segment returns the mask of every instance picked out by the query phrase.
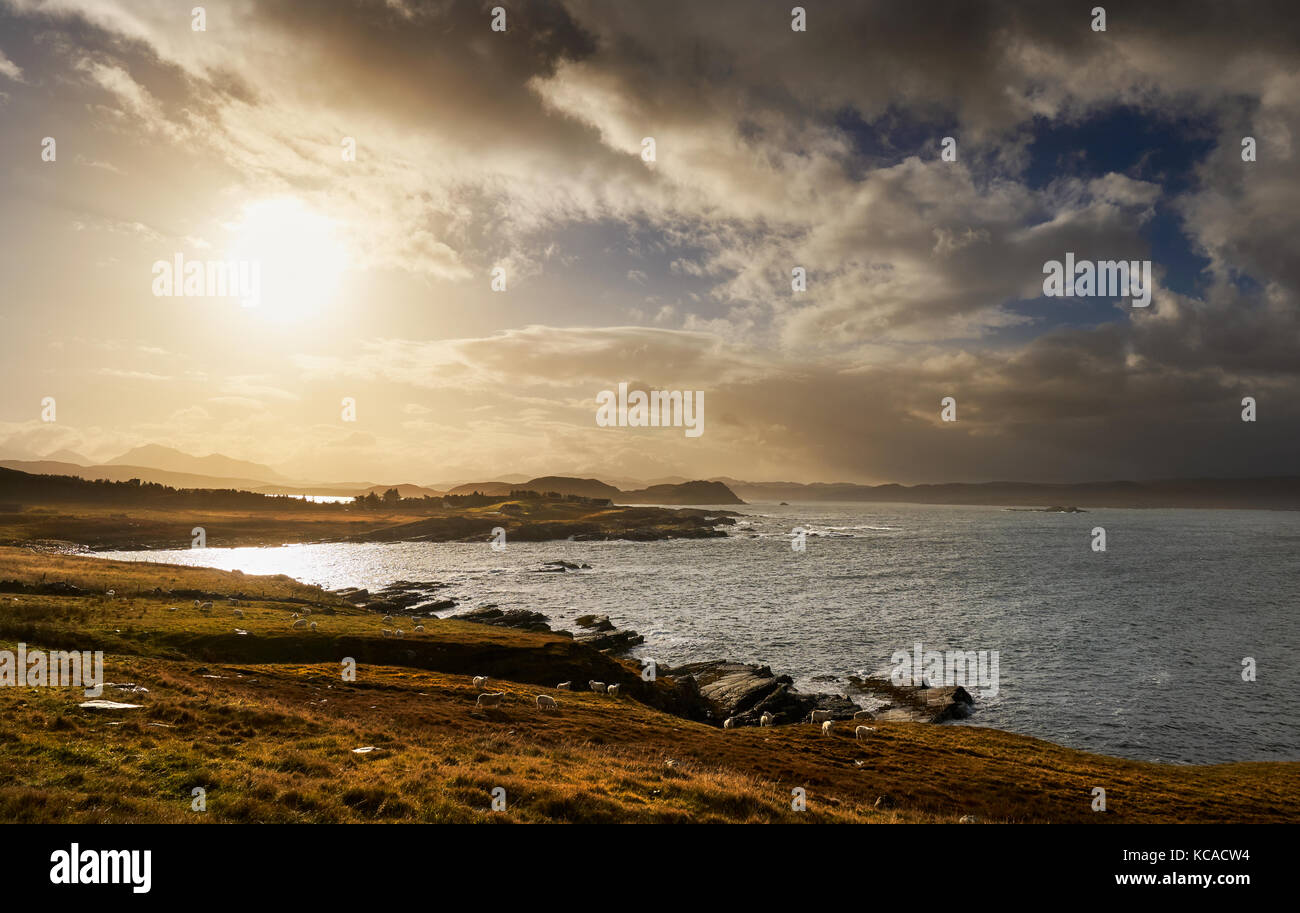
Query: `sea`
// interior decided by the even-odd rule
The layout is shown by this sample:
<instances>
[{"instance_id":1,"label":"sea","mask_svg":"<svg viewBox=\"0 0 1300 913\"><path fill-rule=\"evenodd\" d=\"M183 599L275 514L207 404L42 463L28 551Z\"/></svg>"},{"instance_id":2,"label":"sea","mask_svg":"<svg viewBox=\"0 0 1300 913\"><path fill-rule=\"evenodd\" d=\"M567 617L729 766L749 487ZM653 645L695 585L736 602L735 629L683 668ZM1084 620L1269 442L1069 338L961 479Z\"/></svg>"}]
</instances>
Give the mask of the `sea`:
<instances>
[{"instance_id":1,"label":"sea","mask_svg":"<svg viewBox=\"0 0 1300 913\"><path fill-rule=\"evenodd\" d=\"M1078 514L994 507L861 503L752 504L726 507L740 514L726 538L699 540L507 543L502 551L483 543L302 544L285 546L101 552L100 557L238 569L248 574L284 574L329 588L357 586L375 590L397 580L443 582L460 605L443 616L488 603L543 612L555 629L574 630L577 616L604 613L621 629L636 629L646 642L632 654L665 666L715 658L764 664L793 678L800 690L846 694L870 706L850 690L849 675L900 675L916 652L975 652L996 660L997 676L966 685L976 698L975 713L960 725L995 727L1098 753L1150 761L1203 763L1300 759L1300 511L1093 509ZM539 569L555 559L591 566L556 574ZM219 546L220 528L208 527L208 542Z\"/></svg>"}]
</instances>

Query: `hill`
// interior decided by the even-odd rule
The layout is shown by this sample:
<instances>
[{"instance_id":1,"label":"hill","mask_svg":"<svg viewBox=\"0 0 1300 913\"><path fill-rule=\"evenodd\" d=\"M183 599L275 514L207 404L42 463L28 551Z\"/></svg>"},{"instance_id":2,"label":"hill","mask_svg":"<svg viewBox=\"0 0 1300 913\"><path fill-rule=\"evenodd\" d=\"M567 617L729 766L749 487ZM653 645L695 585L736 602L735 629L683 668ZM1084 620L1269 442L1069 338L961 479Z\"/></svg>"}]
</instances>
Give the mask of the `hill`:
<instances>
[{"instance_id":1,"label":"hill","mask_svg":"<svg viewBox=\"0 0 1300 913\"><path fill-rule=\"evenodd\" d=\"M188 454L173 448L155 444L150 444L134 448L106 462L106 465L121 465L146 466L167 471L211 476L256 479L263 483L290 481L267 465L232 458L216 453L201 457Z\"/></svg>"},{"instance_id":2,"label":"hill","mask_svg":"<svg viewBox=\"0 0 1300 913\"><path fill-rule=\"evenodd\" d=\"M619 497L620 502L631 504L690 504L694 505L737 504L745 503L723 483L710 481L692 481L683 483L654 485L639 490L620 492Z\"/></svg>"}]
</instances>

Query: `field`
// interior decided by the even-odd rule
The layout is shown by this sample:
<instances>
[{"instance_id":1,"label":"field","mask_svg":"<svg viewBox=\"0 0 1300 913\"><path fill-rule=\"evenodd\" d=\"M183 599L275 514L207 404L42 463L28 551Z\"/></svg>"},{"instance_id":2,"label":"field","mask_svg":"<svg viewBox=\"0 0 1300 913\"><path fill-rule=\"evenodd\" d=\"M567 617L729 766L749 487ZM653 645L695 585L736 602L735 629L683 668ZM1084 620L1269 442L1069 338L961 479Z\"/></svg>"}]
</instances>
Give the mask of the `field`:
<instances>
[{"instance_id":1,"label":"field","mask_svg":"<svg viewBox=\"0 0 1300 913\"><path fill-rule=\"evenodd\" d=\"M382 637L380 617L285 577L257 577L206 569L129 563L0 547L0 649L104 649L106 680L148 688L146 693L107 688L103 698L140 704L137 710L83 710L81 689L0 687L0 820L13 822L676 821L944 822L972 816L982 822L1248 822L1295 820L1300 812L1300 764L1162 765L1107 758L984 727L879 722L871 739L855 742L847 728L828 738L811 725L723 730L656 710L664 683L641 683L635 666L591 651L566 638L437 619L401 638ZM623 697L553 690L554 682L591 677L626 683ZM487 674L506 696L501 708L475 709L473 674ZM202 592L215 603L209 616L176 593ZM318 631L293 629L293 615L309 609ZM534 697L545 692L561 702L557 712L538 711ZM1106 789L1107 811L1092 812L1093 788ZM343 658L356 659L355 681L343 680ZM505 809L491 810L493 789L505 789ZM806 792L806 811L791 808L796 787ZM205 810L193 810L195 788L205 791ZM80 593L52 592L60 582L79 587ZM238 608L218 597L245 596Z\"/></svg>"}]
</instances>

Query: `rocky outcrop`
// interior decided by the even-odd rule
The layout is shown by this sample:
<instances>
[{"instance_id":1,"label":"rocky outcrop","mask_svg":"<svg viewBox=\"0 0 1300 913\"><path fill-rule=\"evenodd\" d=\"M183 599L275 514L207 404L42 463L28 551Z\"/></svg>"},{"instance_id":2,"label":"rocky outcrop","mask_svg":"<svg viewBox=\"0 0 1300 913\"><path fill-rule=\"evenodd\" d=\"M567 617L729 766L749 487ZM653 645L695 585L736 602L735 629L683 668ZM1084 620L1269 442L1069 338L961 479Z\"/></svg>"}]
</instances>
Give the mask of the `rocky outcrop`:
<instances>
[{"instance_id":1,"label":"rocky outcrop","mask_svg":"<svg viewBox=\"0 0 1300 913\"><path fill-rule=\"evenodd\" d=\"M541 613L522 609L503 610L494 605L486 605L451 617L457 620L537 632L551 633L548 616Z\"/></svg>"},{"instance_id":2,"label":"rocky outcrop","mask_svg":"<svg viewBox=\"0 0 1300 913\"><path fill-rule=\"evenodd\" d=\"M735 718L739 725L757 725L763 713L771 713L778 724L800 722L813 710L829 710L833 719L849 719L860 708L844 696L820 693L803 693L794 688L792 679L787 675L775 675L769 667L723 661L707 661L661 670L663 674L674 680L678 688L697 693L710 719L719 723L728 718Z\"/></svg>"},{"instance_id":3,"label":"rocky outcrop","mask_svg":"<svg viewBox=\"0 0 1300 913\"><path fill-rule=\"evenodd\" d=\"M886 721L932 722L939 723L964 719L970 716L974 707L974 698L963 686L921 687L900 686L881 678L849 676L851 688L884 700L885 704L875 712L876 719Z\"/></svg>"},{"instance_id":4,"label":"rocky outcrop","mask_svg":"<svg viewBox=\"0 0 1300 913\"><path fill-rule=\"evenodd\" d=\"M543 563L540 567L534 569L534 572L557 572L561 573L572 570L590 569L591 565L584 563L579 563L562 560L554 560Z\"/></svg>"}]
</instances>

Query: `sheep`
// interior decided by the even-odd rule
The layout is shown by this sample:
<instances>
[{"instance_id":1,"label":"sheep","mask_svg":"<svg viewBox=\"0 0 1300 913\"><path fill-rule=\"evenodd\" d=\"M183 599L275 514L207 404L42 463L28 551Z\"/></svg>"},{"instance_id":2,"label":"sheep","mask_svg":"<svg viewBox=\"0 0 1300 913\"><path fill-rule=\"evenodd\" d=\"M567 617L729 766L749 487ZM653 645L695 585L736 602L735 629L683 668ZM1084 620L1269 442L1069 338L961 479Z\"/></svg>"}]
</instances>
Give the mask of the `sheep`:
<instances>
[{"instance_id":1,"label":"sheep","mask_svg":"<svg viewBox=\"0 0 1300 913\"><path fill-rule=\"evenodd\" d=\"M313 621L309 623L308 627L311 631L315 632L318 627L316 622Z\"/></svg>"},{"instance_id":2,"label":"sheep","mask_svg":"<svg viewBox=\"0 0 1300 913\"><path fill-rule=\"evenodd\" d=\"M833 720L825 720L822 724L822 729L823 735L831 736L834 726Z\"/></svg>"},{"instance_id":3,"label":"sheep","mask_svg":"<svg viewBox=\"0 0 1300 913\"><path fill-rule=\"evenodd\" d=\"M870 737L870 734L875 731L875 727L863 726L857 726L855 729L855 739L862 740Z\"/></svg>"},{"instance_id":4,"label":"sheep","mask_svg":"<svg viewBox=\"0 0 1300 913\"><path fill-rule=\"evenodd\" d=\"M426 630L423 625L418 625L413 629L417 633L422 633Z\"/></svg>"},{"instance_id":5,"label":"sheep","mask_svg":"<svg viewBox=\"0 0 1300 913\"><path fill-rule=\"evenodd\" d=\"M616 683L617 684L611 684L607 686L606 693L617 698L621 689L621 685Z\"/></svg>"},{"instance_id":6,"label":"sheep","mask_svg":"<svg viewBox=\"0 0 1300 913\"><path fill-rule=\"evenodd\" d=\"M473 680L473 688L480 689L486 688L488 681L488 676L475 676Z\"/></svg>"},{"instance_id":7,"label":"sheep","mask_svg":"<svg viewBox=\"0 0 1300 913\"><path fill-rule=\"evenodd\" d=\"M240 609L237 608L233 610L233 615L236 617L243 618L245 613Z\"/></svg>"},{"instance_id":8,"label":"sheep","mask_svg":"<svg viewBox=\"0 0 1300 913\"><path fill-rule=\"evenodd\" d=\"M401 638L405 636L405 634L403 630L399 628L394 630L393 637Z\"/></svg>"},{"instance_id":9,"label":"sheep","mask_svg":"<svg viewBox=\"0 0 1300 913\"><path fill-rule=\"evenodd\" d=\"M213 607L213 603L209 601L201 604L200 608L203 610L211 610Z\"/></svg>"},{"instance_id":10,"label":"sheep","mask_svg":"<svg viewBox=\"0 0 1300 913\"><path fill-rule=\"evenodd\" d=\"M724 721L723 726L724 729L733 729L738 725L735 717L729 717Z\"/></svg>"},{"instance_id":11,"label":"sheep","mask_svg":"<svg viewBox=\"0 0 1300 913\"><path fill-rule=\"evenodd\" d=\"M566 681L557 684L556 689L564 691L570 691L572 686L572 681Z\"/></svg>"},{"instance_id":12,"label":"sheep","mask_svg":"<svg viewBox=\"0 0 1300 913\"><path fill-rule=\"evenodd\" d=\"M553 698L544 694L539 694L536 698L536 703L539 710L554 710L558 708L558 702Z\"/></svg>"},{"instance_id":13,"label":"sheep","mask_svg":"<svg viewBox=\"0 0 1300 913\"><path fill-rule=\"evenodd\" d=\"M382 624L392 624L394 620L391 615L385 615L382 619Z\"/></svg>"},{"instance_id":14,"label":"sheep","mask_svg":"<svg viewBox=\"0 0 1300 913\"><path fill-rule=\"evenodd\" d=\"M760 726L765 727L773 725L775 718L770 712L764 712L760 718Z\"/></svg>"},{"instance_id":15,"label":"sheep","mask_svg":"<svg viewBox=\"0 0 1300 913\"><path fill-rule=\"evenodd\" d=\"M607 687L605 683L593 680L589 680L589 686L590 690L597 693L604 693Z\"/></svg>"},{"instance_id":16,"label":"sheep","mask_svg":"<svg viewBox=\"0 0 1300 913\"><path fill-rule=\"evenodd\" d=\"M483 693L479 695L476 701L476 707L484 707L499 706L506 692L499 692L497 693Z\"/></svg>"},{"instance_id":17,"label":"sheep","mask_svg":"<svg viewBox=\"0 0 1300 913\"><path fill-rule=\"evenodd\" d=\"M200 607L200 600L196 599L195 599L193 604L196 609Z\"/></svg>"},{"instance_id":18,"label":"sheep","mask_svg":"<svg viewBox=\"0 0 1300 913\"><path fill-rule=\"evenodd\" d=\"M812 710L810 716L810 721L814 724L821 722L825 722L831 720L832 712L828 710Z\"/></svg>"},{"instance_id":19,"label":"sheep","mask_svg":"<svg viewBox=\"0 0 1300 913\"><path fill-rule=\"evenodd\" d=\"M392 630L386 628L382 630L382 636L387 638L394 636Z\"/></svg>"},{"instance_id":20,"label":"sheep","mask_svg":"<svg viewBox=\"0 0 1300 913\"><path fill-rule=\"evenodd\" d=\"M106 596L110 598L115 597L115 589L108 589L106 592Z\"/></svg>"},{"instance_id":21,"label":"sheep","mask_svg":"<svg viewBox=\"0 0 1300 913\"><path fill-rule=\"evenodd\" d=\"M307 623L306 619L302 619L300 618L292 623L292 628L297 629L305 629L308 623Z\"/></svg>"},{"instance_id":22,"label":"sheep","mask_svg":"<svg viewBox=\"0 0 1300 913\"><path fill-rule=\"evenodd\" d=\"M868 720L873 720L875 715L871 712L866 710L862 710L854 713L853 718L855 720L863 719Z\"/></svg>"}]
</instances>

